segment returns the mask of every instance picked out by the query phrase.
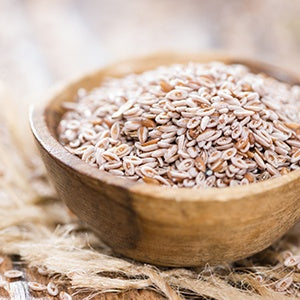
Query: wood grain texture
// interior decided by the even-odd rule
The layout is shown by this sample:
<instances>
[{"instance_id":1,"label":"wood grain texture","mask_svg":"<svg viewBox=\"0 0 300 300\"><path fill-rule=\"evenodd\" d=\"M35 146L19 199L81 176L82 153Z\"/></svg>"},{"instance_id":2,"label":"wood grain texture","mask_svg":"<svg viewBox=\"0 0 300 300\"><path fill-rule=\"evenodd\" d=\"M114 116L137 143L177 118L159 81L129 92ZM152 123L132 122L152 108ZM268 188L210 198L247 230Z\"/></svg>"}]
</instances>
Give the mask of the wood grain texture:
<instances>
[{"instance_id":1,"label":"wood grain texture","mask_svg":"<svg viewBox=\"0 0 300 300\"><path fill-rule=\"evenodd\" d=\"M258 62L217 54L182 54L166 53L122 62L102 69L66 86L63 90L51 98L45 108L36 109L31 116L31 126L48 173L59 195L73 212L91 226L104 242L117 252L140 261L167 266L196 266L208 263L212 265L241 259L264 249L280 237L300 219L300 171L294 171L285 176L250 185L220 189L214 188L204 189L172 188L138 183L111 175L90 166L66 150L56 139L56 129L63 111L60 105L62 101L72 101L78 88L84 87L88 90L97 85L107 76L121 76L129 72L139 72L162 65L192 61L201 62L216 60L232 63L241 62L245 64L254 72L264 72L293 83L300 82L300 78L278 68Z\"/></svg>"}]
</instances>

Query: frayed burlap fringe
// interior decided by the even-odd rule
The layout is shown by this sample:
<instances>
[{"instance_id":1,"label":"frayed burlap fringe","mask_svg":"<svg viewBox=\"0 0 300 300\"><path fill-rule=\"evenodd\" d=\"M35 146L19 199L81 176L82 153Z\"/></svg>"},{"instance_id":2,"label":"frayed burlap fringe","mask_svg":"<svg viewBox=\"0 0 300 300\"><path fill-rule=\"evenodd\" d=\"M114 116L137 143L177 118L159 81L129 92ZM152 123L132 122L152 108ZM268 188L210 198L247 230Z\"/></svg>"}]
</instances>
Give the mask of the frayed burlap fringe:
<instances>
[{"instance_id":1,"label":"frayed burlap fringe","mask_svg":"<svg viewBox=\"0 0 300 300\"><path fill-rule=\"evenodd\" d=\"M169 299L197 298L246 300L263 299L292 299L300 296L300 270L296 267L285 267L284 258L287 254L300 255L300 244L299 233L295 229L274 245L257 255L231 265L212 267L186 269L182 268L158 268L117 257L71 214L55 196L46 179L41 163L33 146L33 141L27 128L26 133L21 119L16 117L14 110L10 108L0 117L0 252L8 254L19 254L32 267L44 266L48 269L50 276L55 276L63 283L70 284L74 289L74 293L80 291L89 292L89 300L96 294L104 292L116 292L134 289L154 289ZM3 97L0 90L0 101L1 107L7 106L7 96Z\"/></svg>"}]
</instances>

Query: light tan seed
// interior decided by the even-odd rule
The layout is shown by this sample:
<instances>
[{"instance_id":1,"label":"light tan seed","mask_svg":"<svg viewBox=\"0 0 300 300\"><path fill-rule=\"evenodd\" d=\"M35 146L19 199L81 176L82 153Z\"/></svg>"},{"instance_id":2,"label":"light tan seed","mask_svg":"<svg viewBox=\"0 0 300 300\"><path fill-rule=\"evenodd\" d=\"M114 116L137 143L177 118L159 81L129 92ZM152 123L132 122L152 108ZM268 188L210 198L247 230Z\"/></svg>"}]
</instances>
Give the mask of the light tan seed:
<instances>
[{"instance_id":1,"label":"light tan seed","mask_svg":"<svg viewBox=\"0 0 300 300\"><path fill-rule=\"evenodd\" d=\"M29 289L33 290L31 291L36 291L40 292L46 290L46 286L43 284L36 282L28 282L28 285Z\"/></svg>"},{"instance_id":2,"label":"light tan seed","mask_svg":"<svg viewBox=\"0 0 300 300\"><path fill-rule=\"evenodd\" d=\"M165 149L160 149L156 150L151 153L151 157L163 157L165 154L167 150Z\"/></svg>"},{"instance_id":3,"label":"light tan seed","mask_svg":"<svg viewBox=\"0 0 300 300\"><path fill-rule=\"evenodd\" d=\"M40 266L37 268L37 272L41 275L47 276L49 274L48 269L44 266Z\"/></svg>"},{"instance_id":4,"label":"light tan seed","mask_svg":"<svg viewBox=\"0 0 300 300\"><path fill-rule=\"evenodd\" d=\"M197 111L196 115L199 116L203 117L205 116L209 116L213 115L214 111L215 113L215 108L211 107L207 107L209 108L204 108Z\"/></svg>"},{"instance_id":5,"label":"light tan seed","mask_svg":"<svg viewBox=\"0 0 300 300\"><path fill-rule=\"evenodd\" d=\"M237 152L237 149L235 148L230 148L226 150L225 150L222 155L222 159L224 160L228 160L235 156Z\"/></svg>"},{"instance_id":6,"label":"light tan seed","mask_svg":"<svg viewBox=\"0 0 300 300\"><path fill-rule=\"evenodd\" d=\"M291 276L287 276L289 277L286 277L280 280L275 284L275 288L278 292L282 292L286 290L291 286L293 282L293 278Z\"/></svg>"},{"instance_id":7,"label":"light tan seed","mask_svg":"<svg viewBox=\"0 0 300 300\"><path fill-rule=\"evenodd\" d=\"M249 150L250 144L248 138L239 138L236 143L235 145L236 149L240 150L241 152L243 149L243 152L247 152Z\"/></svg>"},{"instance_id":8,"label":"light tan seed","mask_svg":"<svg viewBox=\"0 0 300 300\"><path fill-rule=\"evenodd\" d=\"M125 144L122 144L114 148L114 153L119 157L123 157L127 155L131 152L131 147L129 145Z\"/></svg>"},{"instance_id":9,"label":"light tan seed","mask_svg":"<svg viewBox=\"0 0 300 300\"><path fill-rule=\"evenodd\" d=\"M111 169L109 170L108 171L108 172L114 175L119 176L124 176L124 172L122 170L116 169Z\"/></svg>"},{"instance_id":10,"label":"light tan seed","mask_svg":"<svg viewBox=\"0 0 300 300\"><path fill-rule=\"evenodd\" d=\"M72 296L66 292L62 291L59 293L59 299L62 300L72 300Z\"/></svg>"},{"instance_id":11,"label":"light tan seed","mask_svg":"<svg viewBox=\"0 0 300 300\"><path fill-rule=\"evenodd\" d=\"M133 176L135 171L135 168L133 163L131 162L133 161L125 161L124 159L123 163L123 167L126 175L131 176Z\"/></svg>"},{"instance_id":12,"label":"light tan seed","mask_svg":"<svg viewBox=\"0 0 300 300\"><path fill-rule=\"evenodd\" d=\"M118 161L120 160L119 156L115 153L108 151L104 151L102 154L103 158L108 161Z\"/></svg>"},{"instance_id":13,"label":"light tan seed","mask_svg":"<svg viewBox=\"0 0 300 300\"><path fill-rule=\"evenodd\" d=\"M120 168L122 166L122 162L120 161L110 161L108 162L103 164L104 169L106 170L110 170Z\"/></svg>"},{"instance_id":14,"label":"light tan seed","mask_svg":"<svg viewBox=\"0 0 300 300\"><path fill-rule=\"evenodd\" d=\"M150 167L146 166L141 166L140 169L142 174L146 177L151 177L151 178L157 175L158 175L157 171Z\"/></svg>"},{"instance_id":15,"label":"light tan seed","mask_svg":"<svg viewBox=\"0 0 300 300\"><path fill-rule=\"evenodd\" d=\"M278 167L277 155L273 151L267 150L266 150L264 154L264 156L267 162L276 168Z\"/></svg>"},{"instance_id":16,"label":"light tan seed","mask_svg":"<svg viewBox=\"0 0 300 300\"><path fill-rule=\"evenodd\" d=\"M188 95L188 92L183 90L174 89L167 93L166 98L172 100L177 100L186 99Z\"/></svg>"},{"instance_id":17,"label":"light tan seed","mask_svg":"<svg viewBox=\"0 0 300 300\"><path fill-rule=\"evenodd\" d=\"M186 171L188 170L194 166L194 160L192 159L188 158L186 159L185 159L179 163L178 168L178 170L182 171Z\"/></svg>"},{"instance_id":18,"label":"light tan seed","mask_svg":"<svg viewBox=\"0 0 300 300\"><path fill-rule=\"evenodd\" d=\"M208 163L212 163L216 161L221 158L222 153L219 151L216 151L212 152L208 157L207 163L208 161Z\"/></svg>"},{"instance_id":19,"label":"light tan seed","mask_svg":"<svg viewBox=\"0 0 300 300\"><path fill-rule=\"evenodd\" d=\"M233 112L235 116L239 117L243 117L252 116L255 112L251 110L248 110L239 108L239 109L234 110Z\"/></svg>"},{"instance_id":20,"label":"light tan seed","mask_svg":"<svg viewBox=\"0 0 300 300\"><path fill-rule=\"evenodd\" d=\"M247 165L244 161L243 159L235 157L232 157L231 160L232 164L236 166L238 168L243 169L247 169L248 166Z\"/></svg>"},{"instance_id":21,"label":"light tan seed","mask_svg":"<svg viewBox=\"0 0 300 300\"><path fill-rule=\"evenodd\" d=\"M161 176L157 175L156 177L155 175L153 179L157 180L158 182L167 186L171 186L171 182L167 179Z\"/></svg>"},{"instance_id":22,"label":"light tan seed","mask_svg":"<svg viewBox=\"0 0 300 300\"><path fill-rule=\"evenodd\" d=\"M119 138L120 132L120 124L119 122L115 122L112 126L110 132L111 137L115 140L117 140Z\"/></svg>"},{"instance_id":23,"label":"light tan seed","mask_svg":"<svg viewBox=\"0 0 300 300\"><path fill-rule=\"evenodd\" d=\"M4 258L0 256L0 267L1 265L4 261Z\"/></svg>"},{"instance_id":24,"label":"light tan seed","mask_svg":"<svg viewBox=\"0 0 300 300\"><path fill-rule=\"evenodd\" d=\"M215 143L218 145L227 145L231 143L232 139L231 137L223 137L225 136L221 137L218 139L217 139Z\"/></svg>"},{"instance_id":25,"label":"light tan seed","mask_svg":"<svg viewBox=\"0 0 300 300\"><path fill-rule=\"evenodd\" d=\"M192 118L192 120L191 118L187 124L187 128L190 129L196 128L200 123L200 119L194 118Z\"/></svg>"},{"instance_id":26,"label":"light tan seed","mask_svg":"<svg viewBox=\"0 0 300 300\"><path fill-rule=\"evenodd\" d=\"M280 174L274 166L268 163L266 163L266 169L271 175L276 176L274 175L278 175Z\"/></svg>"},{"instance_id":27,"label":"light tan seed","mask_svg":"<svg viewBox=\"0 0 300 300\"><path fill-rule=\"evenodd\" d=\"M295 154L294 152L291 158L291 163L295 163L299 161L300 159L300 149L296 150Z\"/></svg>"},{"instance_id":28,"label":"light tan seed","mask_svg":"<svg viewBox=\"0 0 300 300\"><path fill-rule=\"evenodd\" d=\"M128 101L121 106L116 112L112 114L112 118L119 118L124 112L128 110L134 105L134 101L128 100L130 101Z\"/></svg>"},{"instance_id":29,"label":"light tan seed","mask_svg":"<svg viewBox=\"0 0 300 300\"><path fill-rule=\"evenodd\" d=\"M127 131L134 131L138 130L138 129L141 125L141 123L140 122L132 121L128 121L124 123L124 129Z\"/></svg>"},{"instance_id":30,"label":"light tan seed","mask_svg":"<svg viewBox=\"0 0 300 300\"><path fill-rule=\"evenodd\" d=\"M144 152L151 152L159 148L160 147L156 144L151 144L147 146L140 146L140 147L139 149Z\"/></svg>"},{"instance_id":31,"label":"light tan seed","mask_svg":"<svg viewBox=\"0 0 300 300\"><path fill-rule=\"evenodd\" d=\"M48 283L46 288L49 295L54 297L58 295L59 292L58 287L52 282L50 282Z\"/></svg>"},{"instance_id":32,"label":"light tan seed","mask_svg":"<svg viewBox=\"0 0 300 300\"><path fill-rule=\"evenodd\" d=\"M300 256L298 255L299 256L293 255L291 255L286 258L285 259L283 264L285 264L283 265L287 267L291 267L295 266L300 263Z\"/></svg>"},{"instance_id":33,"label":"light tan seed","mask_svg":"<svg viewBox=\"0 0 300 300\"><path fill-rule=\"evenodd\" d=\"M266 166L263 160L258 154L257 152L255 153L254 154L253 159L254 159L260 168L265 169L266 167Z\"/></svg>"},{"instance_id":34,"label":"light tan seed","mask_svg":"<svg viewBox=\"0 0 300 300\"><path fill-rule=\"evenodd\" d=\"M190 177L189 173L182 171L170 170L168 173L172 176L170 177L177 179L175 180L188 178Z\"/></svg>"},{"instance_id":35,"label":"light tan seed","mask_svg":"<svg viewBox=\"0 0 300 300\"><path fill-rule=\"evenodd\" d=\"M203 133L199 134L197 138L196 139L197 142L203 141L207 141L207 139L212 137L213 136L214 136L216 131L211 129L206 129Z\"/></svg>"},{"instance_id":36,"label":"light tan seed","mask_svg":"<svg viewBox=\"0 0 300 300\"><path fill-rule=\"evenodd\" d=\"M300 148L300 140L296 140L290 139L285 142L287 143L291 146L295 147Z\"/></svg>"},{"instance_id":37,"label":"light tan seed","mask_svg":"<svg viewBox=\"0 0 300 300\"><path fill-rule=\"evenodd\" d=\"M7 278L12 279L16 279L22 277L23 277L23 272L18 270L15 270L11 269L13 270L8 270L4 272L4 276Z\"/></svg>"}]
</instances>

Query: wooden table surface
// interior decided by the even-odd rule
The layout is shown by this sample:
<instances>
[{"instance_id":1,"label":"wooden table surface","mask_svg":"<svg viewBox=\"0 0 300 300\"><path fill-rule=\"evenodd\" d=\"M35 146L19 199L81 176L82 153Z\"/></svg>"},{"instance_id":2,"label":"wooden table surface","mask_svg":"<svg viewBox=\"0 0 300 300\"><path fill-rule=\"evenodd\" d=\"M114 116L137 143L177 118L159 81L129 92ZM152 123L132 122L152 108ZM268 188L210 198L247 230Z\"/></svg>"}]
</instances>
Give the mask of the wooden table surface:
<instances>
[{"instance_id":1,"label":"wooden table surface","mask_svg":"<svg viewBox=\"0 0 300 300\"><path fill-rule=\"evenodd\" d=\"M296 0L252 0L246 1L232 0L188 1L172 0L135 0L129 1L113 0L0 0L0 85L4 85L18 104L19 112L26 123L28 104L42 102L51 87L118 59L164 50L188 51L192 52L206 50L222 50L244 56L253 57L299 72L300 60L300 2ZM26 282L31 281L47 282L47 278L28 268L15 257L6 257L5 261L0 267L0 273L11 267L23 269L25 274L24 280L11 282L9 286L10 297L5 290L0 289L0 299L49 299L43 294L34 294L30 293ZM162 297L151 291L131 291L119 295L113 294L99 295L96 299L158 299ZM78 295L74 299L83 299L85 295ZM0 99L2 105L7 99ZM68 290L67 286L62 288Z\"/></svg>"},{"instance_id":2,"label":"wooden table surface","mask_svg":"<svg viewBox=\"0 0 300 300\"><path fill-rule=\"evenodd\" d=\"M39 299L48 300L54 300L59 298L55 297L48 296L47 292L37 292L30 290L28 286L28 282L38 282L47 285L50 281L47 276L40 275L36 269L31 268L27 268L25 263L21 261L18 256L4 256L5 260L0 266L0 280L2 274L7 270L12 269L21 270L24 274L23 279L14 280L10 280L8 286L8 290L0 287L0 299L3 300L9 299L14 300L28 300L30 299L35 300ZM132 291L123 292L118 294L114 293L107 293L98 295L93 298L95 300L119 300L123 299L142 300L148 299L149 300L157 300L164 299L164 297L153 291L149 290L130 290ZM72 294L73 291L67 286L63 286L57 281L55 282L55 278L50 280L56 283L60 290ZM81 300L90 295L88 294L79 293L71 298L77 300Z\"/></svg>"}]
</instances>

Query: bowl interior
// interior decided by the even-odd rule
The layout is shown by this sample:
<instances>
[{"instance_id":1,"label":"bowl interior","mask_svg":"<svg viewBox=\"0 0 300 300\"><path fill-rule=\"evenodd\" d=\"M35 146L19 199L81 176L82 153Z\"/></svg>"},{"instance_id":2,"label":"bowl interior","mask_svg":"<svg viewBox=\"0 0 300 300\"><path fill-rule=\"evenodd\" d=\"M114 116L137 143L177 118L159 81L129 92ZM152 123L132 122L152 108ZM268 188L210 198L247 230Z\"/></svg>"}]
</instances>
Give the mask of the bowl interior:
<instances>
[{"instance_id":1,"label":"bowl interior","mask_svg":"<svg viewBox=\"0 0 300 300\"><path fill-rule=\"evenodd\" d=\"M152 69L162 65L168 65L177 63L200 62L221 61L228 64L245 64L253 73L264 73L281 81L293 84L300 84L300 78L297 76L274 66L249 59L232 57L221 54L175 54L165 53L146 57L129 60L109 66L86 76L70 84L61 92L55 95L50 101L44 111L46 125L51 134L56 140L56 145L63 154L70 153L57 141L57 128L64 111L61 105L62 102L74 101L79 88L84 88L88 91L100 85L103 80L108 77L121 77L129 73L140 73L146 70ZM224 201L228 199L237 199L245 195L263 190L271 189L275 186L282 185L299 177L300 171L294 171L286 175L276 178L244 186L228 187L220 189L216 188L193 190L193 194L189 188L180 188L181 193L178 193L178 189L133 182L127 179L118 179L114 176L101 171L88 165L72 154L72 158L68 158L75 161L74 168L76 171L85 172L84 169L88 169L87 175L96 179L107 180L115 184L130 187L140 193L152 195L159 194L159 198L199 200L199 196L203 200L217 200ZM254 184L259 189L253 189ZM77 168L78 165L82 167ZM64 159L62 154L62 160Z\"/></svg>"}]
</instances>

